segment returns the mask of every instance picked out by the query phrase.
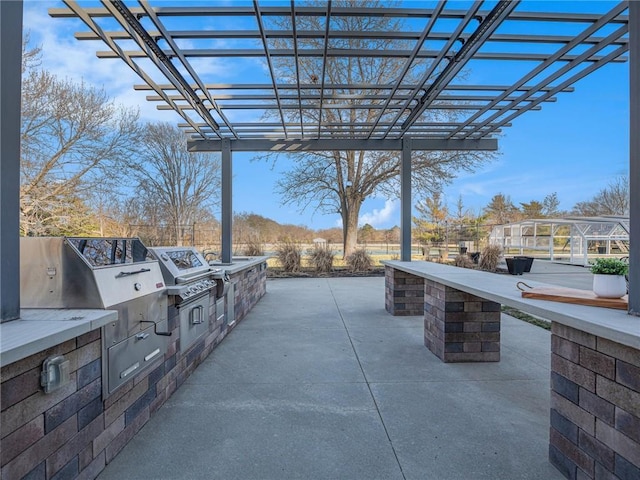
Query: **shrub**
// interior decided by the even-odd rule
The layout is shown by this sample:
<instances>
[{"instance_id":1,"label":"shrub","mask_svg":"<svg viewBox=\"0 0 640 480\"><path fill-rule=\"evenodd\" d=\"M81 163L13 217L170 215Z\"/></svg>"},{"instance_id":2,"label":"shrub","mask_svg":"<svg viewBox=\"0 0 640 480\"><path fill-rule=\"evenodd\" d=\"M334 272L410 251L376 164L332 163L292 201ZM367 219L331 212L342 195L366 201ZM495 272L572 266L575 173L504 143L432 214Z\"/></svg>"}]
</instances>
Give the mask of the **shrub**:
<instances>
[{"instance_id":1,"label":"shrub","mask_svg":"<svg viewBox=\"0 0 640 480\"><path fill-rule=\"evenodd\" d=\"M591 267L591 272L594 274L617 275L627 275L628 271L628 264L623 261L616 258L597 258L594 263Z\"/></svg>"},{"instance_id":2,"label":"shrub","mask_svg":"<svg viewBox=\"0 0 640 480\"><path fill-rule=\"evenodd\" d=\"M454 265L458 267L465 268L470 268L472 269L476 266L470 256L465 253L466 254L461 254L457 255L454 261Z\"/></svg>"},{"instance_id":3,"label":"shrub","mask_svg":"<svg viewBox=\"0 0 640 480\"><path fill-rule=\"evenodd\" d=\"M282 268L287 272L298 272L301 268L302 250L299 244L291 241L285 241L278 244L276 248L276 256Z\"/></svg>"},{"instance_id":4,"label":"shrub","mask_svg":"<svg viewBox=\"0 0 640 480\"><path fill-rule=\"evenodd\" d=\"M489 245L483 249L480 255L479 264L479 268L486 271L495 272L497 268L498 262L502 253L502 248L498 245Z\"/></svg>"},{"instance_id":5,"label":"shrub","mask_svg":"<svg viewBox=\"0 0 640 480\"><path fill-rule=\"evenodd\" d=\"M317 273L327 273L332 270L335 254L325 245L316 245L313 249L308 251L309 261L310 264Z\"/></svg>"},{"instance_id":6,"label":"shrub","mask_svg":"<svg viewBox=\"0 0 640 480\"><path fill-rule=\"evenodd\" d=\"M262 243L257 239L250 239L246 244L243 251L243 255L248 256L264 256L264 247Z\"/></svg>"},{"instance_id":7,"label":"shrub","mask_svg":"<svg viewBox=\"0 0 640 480\"><path fill-rule=\"evenodd\" d=\"M347 265L351 272L362 272L370 270L372 268L373 262L371 256L367 253L365 249L357 249L351 254L347 256L346 261Z\"/></svg>"}]
</instances>

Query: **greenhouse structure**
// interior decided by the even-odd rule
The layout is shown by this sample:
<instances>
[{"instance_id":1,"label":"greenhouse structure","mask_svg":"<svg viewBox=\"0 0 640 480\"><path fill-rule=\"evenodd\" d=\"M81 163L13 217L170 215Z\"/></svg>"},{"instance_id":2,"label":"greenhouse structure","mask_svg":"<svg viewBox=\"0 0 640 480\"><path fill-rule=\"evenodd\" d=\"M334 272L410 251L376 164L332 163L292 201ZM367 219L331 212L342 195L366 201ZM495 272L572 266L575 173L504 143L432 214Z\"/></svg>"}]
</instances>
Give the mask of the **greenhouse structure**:
<instances>
[{"instance_id":1,"label":"greenhouse structure","mask_svg":"<svg viewBox=\"0 0 640 480\"><path fill-rule=\"evenodd\" d=\"M492 227L488 243L502 246L505 254L526 255L579 265L588 266L590 259L598 257L625 257L629 255L629 217L619 216L600 216L596 217L579 217L532 219Z\"/></svg>"}]
</instances>

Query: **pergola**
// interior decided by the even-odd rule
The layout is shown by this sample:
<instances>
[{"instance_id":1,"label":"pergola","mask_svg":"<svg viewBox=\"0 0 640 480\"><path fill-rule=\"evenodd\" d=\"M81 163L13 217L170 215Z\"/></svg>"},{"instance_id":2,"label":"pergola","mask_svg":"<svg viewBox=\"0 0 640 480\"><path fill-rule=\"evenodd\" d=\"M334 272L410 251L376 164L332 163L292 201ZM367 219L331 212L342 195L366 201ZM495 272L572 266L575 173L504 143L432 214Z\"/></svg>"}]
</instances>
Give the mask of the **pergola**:
<instances>
[{"instance_id":1,"label":"pergola","mask_svg":"<svg viewBox=\"0 0 640 480\"><path fill-rule=\"evenodd\" d=\"M401 259L410 260L411 228L411 152L418 150L497 150L497 135L520 115L573 90L573 84L603 66L631 59L631 132L638 131L640 111L636 86L640 67L634 53L640 50L640 6L630 2L612 3L608 12L588 13L589 3L562 4L576 11L541 11L554 5L550 2L505 1L376 3L356 2L348 6L334 2L250 2L222 5L144 0L133 1L103 0L99 8L64 0L66 7L49 10L50 16L80 19L87 28L75 34L79 41L99 41L107 50L97 52L100 58L119 58L139 75L142 83L134 88L150 92L147 99L180 115L192 151L219 151L222 155L222 262L231 262L232 180L232 153L243 151L280 151L285 153L342 150L372 151L391 150L401 152ZM1 268L2 319L19 316L18 266L18 230L20 49L22 2L2 2L2 149ZM356 75L349 82L335 82L329 72L361 60L396 63L393 76L365 82ZM640 238L640 175L640 140L631 134L631 237ZM631 245L630 313L640 314L640 242ZM223 60L230 71L237 62L255 61L262 66L242 80L226 81L225 73L210 67ZM359 18L364 28L356 31L341 28L346 18ZM404 20L405 29L382 29L383 21Z\"/></svg>"}]
</instances>

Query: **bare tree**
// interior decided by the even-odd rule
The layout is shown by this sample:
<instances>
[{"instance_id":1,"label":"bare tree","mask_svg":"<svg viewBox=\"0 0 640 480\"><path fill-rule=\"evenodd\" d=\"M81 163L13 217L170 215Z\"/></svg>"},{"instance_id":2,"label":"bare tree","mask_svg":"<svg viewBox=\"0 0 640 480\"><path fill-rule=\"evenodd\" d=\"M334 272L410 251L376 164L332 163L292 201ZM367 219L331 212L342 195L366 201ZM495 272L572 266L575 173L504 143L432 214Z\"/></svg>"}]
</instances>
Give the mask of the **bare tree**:
<instances>
[{"instance_id":1,"label":"bare tree","mask_svg":"<svg viewBox=\"0 0 640 480\"><path fill-rule=\"evenodd\" d=\"M182 240L181 228L203 219L202 215L211 210L219 203L217 195L220 189L220 167L219 156L215 154L197 153L188 152L186 146L186 138L183 132L168 123L146 124L140 140L141 149L138 161L135 166L135 175L137 182L136 193L143 202L147 202L154 213L154 222L165 223L173 229L176 243L180 245Z\"/></svg>"},{"instance_id":2,"label":"bare tree","mask_svg":"<svg viewBox=\"0 0 640 480\"><path fill-rule=\"evenodd\" d=\"M296 154L294 167L283 174L276 187L284 204L296 204L303 210L310 208L322 213L338 213L342 219L344 255L348 256L356 248L359 216L362 203L372 195L396 199L399 195L400 152L331 151L327 152ZM442 184L451 180L459 170L472 170L492 156L483 152L416 152L412 157L413 187L416 194L425 196L441 189ZM402 71L405 60L395 58L329 57L326 64L324 81L331 84L394 84ZM358 16L342 16L332 19L334 30L354 32L375 30L384 31L402 31L408 28L404 20ZM310 85L318 83L323 67L320 59L300 56L298 73L294 64L284 59L273 58L278 76L295 84L297 76ZM374 122L379 114L379 109L322 109L322 119L313 117L318 110L306 111L307 119L319 122ZM388 50L408 47L404 42L385 38L366 40L358 38L334 38L331 48ZM349 94L335 103L355 105L370 103L384 104L384 100L372 100L366 97L363 89L361 98L351 90L335 90L336 95ZM322 30L322 19L312 16L296 17L297 30ZM418 62L409 70L406 82L421 76L427 67L427 62ZM299 39L299 48L323 48L323 38ZM284 111L289 121L300 121L288 110ZM437 115L455 116L457 112L440 110ZM352 1L338 1L336 6L352 6ZM273 39L274 44L286 47L286 40ZM381 2L373 1L366 5L377 7ZM423 118L436 114L428 111ZM325 105L333 100L325 99ZM317 93L320 99L320 84ZM282 28L291 28L283 24Z\"/></svg>"},{"instance_id":3,"label":"bare tree","mask_svg":"<svg viewBox=\"0 0 640 480\"><path fill-rule=\"evenodd\" d=\"M30 32L27 32L23 38L22 49L22 65L21 72L23 75L30 69L34 69L41 65L41 56L42 50L40 46L32 47L30 44Z\"/></svg>"},{"instance_id":4,"label":"bare tree","mask_svg":"<svg viewBox=\"0 0 640 480\"><path fill-rule=\"evenodd\" d=\"M629 215L630 201L629 179L625 176L617 178L613 181L605 188L601 190L590 200L582 202L578 202L574 207L572 213L577 215L586 216L611 215Z\"/></svg>"},{"instance_id":5,"label":"bare tree","mask_svg":"<svg viewBox=\"0 0 640 480\"><path fill-rule=\"evenodd\" d=\"M133 154L134 140L138 134L137 112L115 105L102 90L60 79L45 71L36 69L38 62L37 49L26 52L23 61L23 73L21 148L20 227L22 235L95 234L96 225L89 206L93 189L98 185L122 183L121 168Z\"/></svg>"}]
</instances>

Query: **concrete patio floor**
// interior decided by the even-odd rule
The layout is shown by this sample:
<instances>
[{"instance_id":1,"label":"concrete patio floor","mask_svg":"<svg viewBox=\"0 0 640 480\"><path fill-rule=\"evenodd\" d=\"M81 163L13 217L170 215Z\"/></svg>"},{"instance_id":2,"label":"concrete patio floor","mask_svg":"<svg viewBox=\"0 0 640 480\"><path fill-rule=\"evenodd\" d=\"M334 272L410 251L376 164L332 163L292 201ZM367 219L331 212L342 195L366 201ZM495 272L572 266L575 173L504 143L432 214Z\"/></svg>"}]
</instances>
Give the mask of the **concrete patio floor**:
<instances>
[{"instance_id":1,"label":"concrete patio floor","mask_svg":"<svg viewBox=\"0 0 640 480\"><path fill-rule=\"evenodd\" d=\"M562 479L561 475L548 461L550 332L504 315L502 317L502 360L498 363L474 364L444 364L423 346L423 317L392 317L384 311L384 278L281 279L268 281L266 296L153 417L99 476L100 480L145 479L400 479L469 480ZM529 274L544 282L545 271ZM588 275L587 268L577 272Z\"/></svg>"}]
</instances>

